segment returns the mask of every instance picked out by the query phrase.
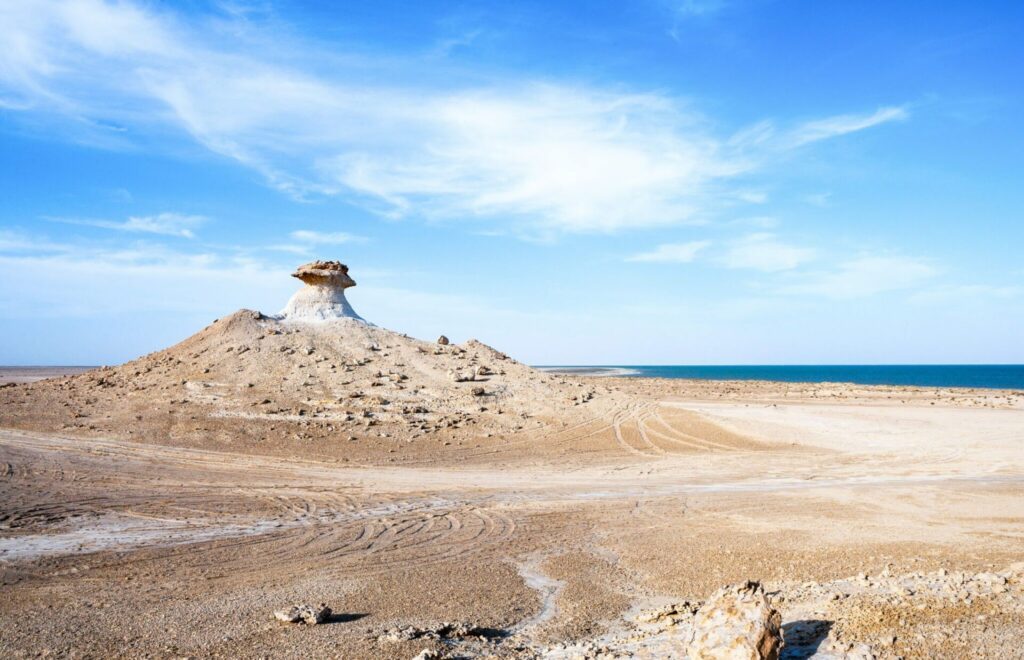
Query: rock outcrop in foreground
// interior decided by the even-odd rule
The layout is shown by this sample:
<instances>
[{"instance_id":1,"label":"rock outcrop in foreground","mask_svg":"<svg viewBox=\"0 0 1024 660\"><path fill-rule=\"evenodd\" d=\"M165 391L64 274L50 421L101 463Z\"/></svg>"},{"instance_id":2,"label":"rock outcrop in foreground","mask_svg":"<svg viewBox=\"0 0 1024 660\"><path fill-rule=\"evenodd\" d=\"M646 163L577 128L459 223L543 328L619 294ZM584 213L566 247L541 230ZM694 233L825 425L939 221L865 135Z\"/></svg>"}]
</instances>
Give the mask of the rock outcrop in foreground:
<instances>
[{"instance_id":1,"label":"rock outcrop in foreground","mask_svg":"<svg viewBox=\"0 0 1024 660\"><path fill-rule=\"evenodd\" d=\"M693 635L688 648L688 657L694 660L777 660L782 646L781 615L770 605L763 589L758 582L748 582L744 584L726 587L718 591L700 608L695 617Z\"/></svg>"}]
</instances>

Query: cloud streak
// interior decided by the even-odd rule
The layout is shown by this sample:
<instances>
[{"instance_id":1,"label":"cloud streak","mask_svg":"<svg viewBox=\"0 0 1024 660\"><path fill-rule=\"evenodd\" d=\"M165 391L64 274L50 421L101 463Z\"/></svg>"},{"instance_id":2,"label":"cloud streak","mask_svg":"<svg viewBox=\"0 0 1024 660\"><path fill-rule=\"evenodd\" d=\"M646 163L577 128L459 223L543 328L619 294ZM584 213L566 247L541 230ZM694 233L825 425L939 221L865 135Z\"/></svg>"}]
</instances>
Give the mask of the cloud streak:
<instances>
[{"instance_id":1,"label":"cloud streak","mask_svg":"<svg viewBox=\"0 0 1024 660\"><path fill-rule=\"evenodd\" d=\"M845 261L832 270L806 273L795 282L778 288L777 293L787 295L808 295L840 300L867 297L883 293L915 288L936 275L937 271L928 262L917 258L901 256L874 256L866 255Z\"/></svg>"},{"instance_id":2,"label":"cloud streak","mask_svg":"<svg viewBox=\"0 0 1024 660\"><path fill-rule=\"evenodd\" d=\"M290 233L290 238L299 242L310 245L337 245L355 242L362 242L364 238L344 232L323 232L311 230L298 230Z\"/></svg>"},{"instance_id":3,"label":"cloud streak","mask_svg":"<svg viewBox=\"0 0 1024 660\"><path fill-rule=\"evenodd\" d=\"M144 233L192 239L196 237L192 230L208 220L203 216L166 212L148 216L131 216L125 221L61 218L51 218L51 220L62 223L89 226L131 233Z\"/></svg>"},{"instance_id":4,"label":"cloud streak","mask_svg":"<svg viewBox=\"0 0 1024 660\"><path fill-rule=\"evenodd\" d=\"M722 264L732 269L752 269L770 273L791 270L815 258L816 253L814 249L787 244L777 239L775 235L770 233L754 233L732 242L720 259Z\"/></svg>"},{"instance_id":5,"label":"cloud streak","mask_svg":"<svg viewBox=\"0 0 1024 660\"><path fill-rule=\"evenodd\" d=\"M715 134L710 123L682 99L660 92L643 92L562 82L509 79L484 87L399 81L425 65L405 61L389 86L367 80L365 61L350 54L334 54L329 75L308 56L308 45L275 43L254 25L237 34L220 22L193 20L186 26L174 15L127 2L29 0L0 6L0 39L6 54L0 65L0 94L6 107L72 119L98 143L130 139L119 127L159 134L174 126L208 149L261 173L272 186L298 198L336 194L390 217L416 216L436 220L468 219L509 224L523 234L607 232L699 222L717 207L716 200L737 197L727 189L737 177L758 171L784 151L906 117L902 108L883 108L870 115L844 115L809 122L779 137L768 122L730 138Z\"/></svg>"},{"instance_id":6,"label":"cloud streak","mask_svg":"<svg viewBox=\"0 0 1024 660\"><path fill-rule=\"evenodd\" d=\"M660 245L652 251L636 254L628 257L626 261L637 262L653 262L686 263L692 262L700 252L710 245L710 241L692 241L694 242L665 244Z\"/></svg>"},{"instance_id":7,"label":"cloud streak","mask_svg":"<svg viewBox=\"0 0 1024 660\"><path fill-rule=\"evenodd\" d=\"M910 115L904 107L883 107L870 114L861 115L849 114L808 122L800 126L788 136L788 141L792 147L802 146L807 144L840 136L874 127L889 122L906 120Z\"/></svg>"}]
</instances>

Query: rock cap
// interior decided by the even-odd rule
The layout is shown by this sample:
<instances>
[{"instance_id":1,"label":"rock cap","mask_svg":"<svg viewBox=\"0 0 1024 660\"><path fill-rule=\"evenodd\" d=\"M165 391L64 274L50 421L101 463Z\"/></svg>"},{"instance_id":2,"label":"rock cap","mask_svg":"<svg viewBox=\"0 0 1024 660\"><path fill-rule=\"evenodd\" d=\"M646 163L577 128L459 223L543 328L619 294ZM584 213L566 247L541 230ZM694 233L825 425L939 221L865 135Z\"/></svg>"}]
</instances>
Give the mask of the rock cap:
<instances>
[{"instance_id":1,"label":"rock cap","mask_svg":"<svg viewBox=\"0 0 1024 660\"><path fill-rule=\"evenodd\" d=\"M331 261L317 260L300 266L291 275L307 284L313 285L339 286L344 289L357 285L348 274L348 267L339 261Z\"/></svg>"}]
</instances>

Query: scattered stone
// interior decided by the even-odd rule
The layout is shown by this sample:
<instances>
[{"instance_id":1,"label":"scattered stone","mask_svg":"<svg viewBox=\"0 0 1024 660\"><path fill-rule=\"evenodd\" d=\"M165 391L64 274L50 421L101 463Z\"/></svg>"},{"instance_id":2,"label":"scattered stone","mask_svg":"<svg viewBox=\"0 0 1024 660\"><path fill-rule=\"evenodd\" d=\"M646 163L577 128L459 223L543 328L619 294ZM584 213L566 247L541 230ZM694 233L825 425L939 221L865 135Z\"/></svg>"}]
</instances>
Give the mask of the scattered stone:
<instances>
[{"instance_id":1,"label":"scattered stone","mask_svg":"<svg viewBox=\"0 0 1024 660\"><path fill-rule=\"evenodd\" d=\"M450 340L444 335L440 335L436 342L440 345L450 345Z\"/></svg>"},{"instance_id":2,"label":"scattered stone","mask_svg":"<svg viewBox=\"0 0 1024 660\"><path fill-rule=\"evenodd\" d=\"M443 657L440 652L430 649L423 649L420 653L415 656L412 660L439 660Z\"/></svg>"},{"instance_id":3,"label":"scattered stone","mask_svg":"<svg viewBox=\"0 0 1024 660\"><path fill-rule=\"evenodd\" d=\"M456 370L448 370L448 377L455 382L460 382L475 381L475 374L471 372L463 372Z\"/></svg>"},{"instance_id":4,"label":"scattered stone","mask_svg":"<svg viewBox=\"0 0 1024 660\"><path fill-rule=\"evenodd\" d=\"M674 626L682 620L692 617L699 609L698 605L685 601L681 603L676 603L655 609L642 611L637 617L638 623L652 624L656 624L667 627Z\"/></svg>"},{"instance_id":5,"label":"scattered stone","mask_svg":"<svg viewBox=\"0 0 1024 660\"><path fill-rule=\"evenodd\" d=\"M486 394L485 388L477 386L472 388L471 393L474 396L480 397Z\"/></svg>"},{"instance_id":6,"label":"scattered stone","mask_svg":"<svg viewBox=\"0 0 1024 660\"><path fill-rule=\"evenodd\" d=\"M275 618L283 622L290 623L302 623L308 625L315 625L325 623L330 617L333 611L326 604L322 604L318 607L314 607L307 605L296 605L289 609L285 610L279 610L274 612Z\"/></svg>"},{"instance_id":7,"label":"scattered stone","mask_svg":"<svg viewBox=\"0 0 1024 660\"><path fill-rule=\"evenodd\" d=\"M378 637L378 641L397 642L408 641L418 639L431 639L436 640L466 638L480 633L474 626L461 622L445 622L433 627L406 626L387 630Z\"/></svg>"},{"instance_id":8,"label":"scattered stone","mask_svg":"<svg viewBox=\"0 0 1024 660\"><path fill-rule=\"evenodd\" d=\"M688 648L688 657L694 660L777 660L782 646L781 616L769 603L762 587L757 581L722 588L714 594L697 613L694 620L694 629Z\"/></svg>"}]
</instances>

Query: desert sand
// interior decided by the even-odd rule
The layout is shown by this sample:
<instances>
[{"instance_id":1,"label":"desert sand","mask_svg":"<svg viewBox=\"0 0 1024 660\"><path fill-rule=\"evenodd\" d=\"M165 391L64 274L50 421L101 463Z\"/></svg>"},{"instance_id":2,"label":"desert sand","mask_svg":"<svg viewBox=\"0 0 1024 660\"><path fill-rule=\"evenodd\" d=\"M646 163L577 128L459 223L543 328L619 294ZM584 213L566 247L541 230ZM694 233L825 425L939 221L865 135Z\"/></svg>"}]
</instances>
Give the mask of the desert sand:
<instances>
[{"instance_id":1,"label":"desert sand","mask_svg":"<svg viewBox=\"0 0 1024 660\"><path fill-rule=\"evenodd\" d=\"M306 657L411 658L425 650L447 657L684 657L698 606L719 588L758 579L781 616L785 657L1024 657L1024 393L1011 391L613 378L543 373L479 342L420 341L367 324L334 297L338 314L311 321L242 310L173 347L120 366L32 381L22 375L0 388L0 645L6 657ZM303 626L275 621L273 611L301 603L328 604L334 612L325 625Z\"/></svg>"}]
</instances>

